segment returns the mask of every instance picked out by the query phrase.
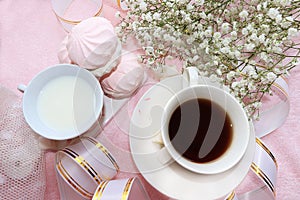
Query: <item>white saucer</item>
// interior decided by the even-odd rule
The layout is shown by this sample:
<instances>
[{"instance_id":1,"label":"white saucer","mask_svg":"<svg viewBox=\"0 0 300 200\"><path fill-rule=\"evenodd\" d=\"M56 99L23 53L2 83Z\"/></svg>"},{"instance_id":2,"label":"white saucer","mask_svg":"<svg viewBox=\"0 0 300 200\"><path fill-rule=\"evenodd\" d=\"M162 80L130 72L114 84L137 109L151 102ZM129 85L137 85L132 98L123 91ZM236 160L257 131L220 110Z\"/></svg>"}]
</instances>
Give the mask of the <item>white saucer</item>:
<instances>
[{"instance_id":1,"label":"white saucer","mask_svg":"<svg viewBox=\"0 0 300 200\"><path fill-rule=\"evenodd\" d=\"M210 175L198 174L190 171L182 167L174 161L168 164L163 164L159 160L158 153L162 146L154 141L160 136L160 123L162 111L164 106L172 95L184 87L188 85L186 79L181 76L176 76L164 80L156 84L145 93L136 106L132 116L130 127L130 147L133 158L138 169L147 181L160 192L171 198L178 199L193 199L197 198L206 199L214 199L223 197L231 192L240 184L249 171L255 152L255 135L252 123L251 128L250 140L246 152L238 164L226 171L222 173ZM214 84L205 79L199 77L199 83Z\"/></svg>"}]
</instances>

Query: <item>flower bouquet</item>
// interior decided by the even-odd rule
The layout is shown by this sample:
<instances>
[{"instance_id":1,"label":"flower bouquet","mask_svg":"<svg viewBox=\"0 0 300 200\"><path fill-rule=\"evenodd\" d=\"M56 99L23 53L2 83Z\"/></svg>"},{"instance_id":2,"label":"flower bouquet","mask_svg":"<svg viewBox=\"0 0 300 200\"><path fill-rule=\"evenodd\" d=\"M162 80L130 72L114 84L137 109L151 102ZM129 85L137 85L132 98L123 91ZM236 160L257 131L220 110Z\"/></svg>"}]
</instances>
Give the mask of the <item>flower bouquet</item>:
<instances>
[{"instance_id":1,"label":"flower bouquet","mask_svg":"<svg viewBox=\"0 0 300 200\"><path fill-rule=\"evenodd\" d=\"M125 0L129 9L125 16L117 13L121 21L116 31L124 43L130 35L134 37L144 49L144 53L140 56L140 60L153 70L163 73L170 59L181 60L182 68L191 67L198 67L201 76L206 76L227 86L231 92L243 105L249 117L258 117L262 99L265 94L272 94L271 86L278 77L285 75L296 66L300 51L299 44L296 40L300 25L300 2L295 0L255 0L251 1L235 0L216 1L210 0Z\"/></svg>"}]
</instances>

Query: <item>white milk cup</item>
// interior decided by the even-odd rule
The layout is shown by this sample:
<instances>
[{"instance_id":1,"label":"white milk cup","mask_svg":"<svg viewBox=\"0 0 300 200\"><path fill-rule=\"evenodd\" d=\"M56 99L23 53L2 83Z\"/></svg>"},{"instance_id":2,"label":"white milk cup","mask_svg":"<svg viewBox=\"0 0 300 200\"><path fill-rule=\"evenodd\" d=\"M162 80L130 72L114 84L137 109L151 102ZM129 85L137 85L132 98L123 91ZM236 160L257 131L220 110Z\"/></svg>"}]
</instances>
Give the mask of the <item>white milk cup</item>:
<instances>
[{"instance_id":1,"label":"white milk cup","mask_svg":"<svg viewBox=\"0 0 300 200\"><path fill-rule=\"evenodd\" d=\"M223 89L209 85L197 84L198 74L196 70L190 69L189 68L188 73L190 79L190 85L177 93L169 100L163 111L161 123L161 131L164 147L159 155L159 159L163 162L169 161L171 157L180 165L187 169L197 173L210 174L220 173L225 171L237 164L244 154L248 145L250 134L250 130L248 118L241 104L229 93ZM233 128L232 133L232 139L230 145L222 155L216 159L208 162L198 163L188 160L177 152L171 143L168 132L168 127L171 116L175 109L181 104L192 99L206 99L211 101L222 107L231 120Z\"/></svg>"},{"instance_id":2,"label":"white milk cup","mask_svg":"<svg viewBox=\"0 0 300 200\"><path fill-rule=\"evenodd\" d=\"M35 76L30 82L27 86L23 85L19 85L18 89L24 92L23 101L23 113L26 121L33 130L40 135L48 139L57 140L64 140L73 138L78 136L84 133L97 123L100 115L102 111L103 103L103 99L104 95L99 82L90 72L78 66L69 64L59 64L50 67L42 71ZM87 83L91 88L95 98L94 99L93 111L92 116L79 126L73 127L70 129L62 131L58 131L52 127L47 126L41 119L40 115L39 115L37 106L38 102L38 98L45 85L50 81L56 78L62 77L64 76L69 76L79 78ZM77 84L77 80L74 86L74 91L76 90ZM75 104L76 98L73 97L73 101L71 103Z\"/></svg>"}]
</instances>

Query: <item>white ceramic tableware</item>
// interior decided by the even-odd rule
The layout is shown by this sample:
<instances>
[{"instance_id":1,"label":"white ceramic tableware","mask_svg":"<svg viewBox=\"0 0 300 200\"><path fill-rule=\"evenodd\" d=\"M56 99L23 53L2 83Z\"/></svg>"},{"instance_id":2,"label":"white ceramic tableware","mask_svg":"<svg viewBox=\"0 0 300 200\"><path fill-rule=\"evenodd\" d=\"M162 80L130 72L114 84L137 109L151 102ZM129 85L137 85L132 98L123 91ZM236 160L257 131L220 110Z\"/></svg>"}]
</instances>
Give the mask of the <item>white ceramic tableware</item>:
<instances>
[{"instance_id":1,"label":"white ceramic tableware","mask_svg":"<svg viewBox=\"0 0 300 200\"><path fill-rule=\"evenodd\" d=\"M245 152L248 145L250 132L248 117L240 103L230 94L224 90L210 85L192 85L174 94L167 103L162 114L161 127L162 141L163 139L164 146L173 159L185 168L197 173L212 174L223 172L234 166L241 159ZM181 111L181 121L184 114L188 118L191 117L189 130L196 133L198 129L198 122L206 118L210 118L209 127L203 143L199 151L195 152L198 157L204 156L199 153L209 154L211 150L218 147L217 141L225 123L225 116L222 111L218 111L222 114L221 119L216 120L217 115L218 106L225 111L231 120L230 129L232 136L229 146L226 149L219 157L208 162L194 162L186 158L179 153L171 142L169 135L169 126L174 126L174 124L169 124L172 114L177 107L190 100L194 100L197 99L204 99L215 103L211 105L211 115L204 116L202 112L198 111L200 115L195 115L191 116L191 113L183 110ZM185 132L184 140L190 144L195 141L195 135L189 139L188 133ZM205 147L205 142L212 144L216 144L209 147ZM193 104L195 110L199 109L198 104ZM182 137L177 134L174 140L180 137ZM212 142L207 140L215 140Z\"/></svg>"},{"instance_id":2,"label":"white ceramic tableware","mask_svg":"<svg viewBox=\"0 0 300 200\"><path fill-rule=\"evenodd\" d=\"M250 138L246 151L239 162L231 168L223 172L215 174L207 174L195 173L183 167L174 161L167 164L161 162L158 157L161 153L162 147L160 135L161 135L161 118L164 108L171 97L184 88L188 87L189 83L187 79L183 76L175 76L163 80L152 87L143 95L136 106L133 113L130 126L130 147L133 158L138 169L146 180L149 183L160 192L173 199L183 199L190 200L200 197L204 197L207 199L213 199L224 198L236 188L243 180L249 171L255 152L255 131L250 121ZM198 84L207 84L219 87L219 84L211 81L205 77L197 77Z\"/></svg>"},{"instance_id":3,"label":"white ceramic tableware","mask_svg":"<svg viewBox=\"0 0 300 200\"><path fill-rule=\"evenodd\" d=\"M27 86L23 85L19 85L18 89L24 91L23 102L23 112L26 121L33 130L40 135L48 139L59 140L64 140L76 137L84 133L91 128L97 122L102 111L104 95L99 82L90 72L75 65L67 64L59 64L47 68L36 75ZM57 112L53 112L56 108ZM61 105L61 112L59 109ZM63 89L68 91L61 90Z\"/></svg>"}]
</instances>

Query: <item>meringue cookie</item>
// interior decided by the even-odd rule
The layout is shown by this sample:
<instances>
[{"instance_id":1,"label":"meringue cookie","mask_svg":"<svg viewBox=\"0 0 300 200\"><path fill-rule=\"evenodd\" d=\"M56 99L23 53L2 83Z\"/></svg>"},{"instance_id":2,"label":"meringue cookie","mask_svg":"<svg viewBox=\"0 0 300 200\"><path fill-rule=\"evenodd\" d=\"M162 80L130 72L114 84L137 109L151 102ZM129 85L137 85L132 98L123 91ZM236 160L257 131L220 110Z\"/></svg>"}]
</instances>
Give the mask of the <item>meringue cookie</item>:
<instances>
[{"instance_id":1,"label":"meringue cookie","mask_svg":"<svg viewBox=\"0 0 300 200\"><path fill-rule=\"evenodd\" d=\"M98 68L94 70L90 70L96 77L101 78L104 74L108 74L109 73L119 64L121 60L122 46L120 41L118 41L118 44L116 48L115 52L112 56L110 60L107 62L105 66Z\"/></svg>"},{"instance_id":2,"label":"meringue cookie","mask_svg":"<svg viewBox=\"0 0 300 200\"><path fill-rule=\"evenodd\" d=\"M58 56L60 62L63 63L67 62L76 64L86 69L91 70L98 70L94 72L96 76L100 77L105 74L110 72L118 64L120 60L121 50L121 45L114 31L114 29L110 21L102 17L93 17L79 23L78 25L74 26L69 34L62 43Z\"/></svg>"},{"instance_id":3,"label":"meringue cookie","mask_svg":"<svg viewBox=\"0 0 300 200\"><path fill-rule=\"evenodd\" d=\"M142 65L137 61L137 57L135 54L131 53L126 53L122 55L122 58L120 63L114 71L106 78L101 81L102 88L106 95L110 96L110 97L119 99L128 97L134 93L139 86L143 83L144 77L144 69Z\"/></svg>"},{"instance_id":4,"label":"meringue cookie","mask_svg":"<svg viewBox=\"0 0 300 200\"><path fill-rule=\"evenodd\" d=\"M61 64L62 63L71 63L71 61L68 54L68 49L67 51L66 45L68 41L68 37L65 37L63 41L62 42L61 46L58 52L58 58Z\"/></svg>"}]
</instances>

